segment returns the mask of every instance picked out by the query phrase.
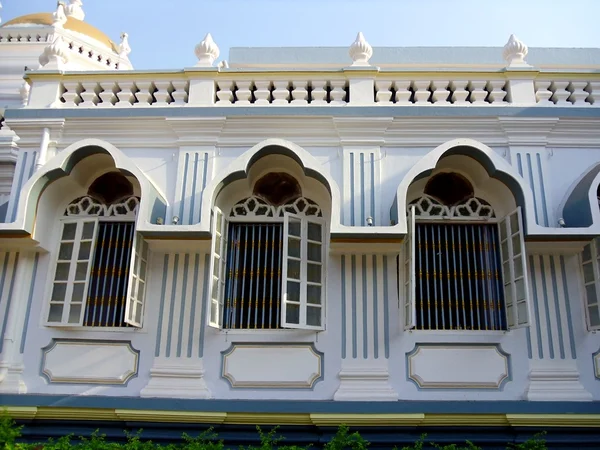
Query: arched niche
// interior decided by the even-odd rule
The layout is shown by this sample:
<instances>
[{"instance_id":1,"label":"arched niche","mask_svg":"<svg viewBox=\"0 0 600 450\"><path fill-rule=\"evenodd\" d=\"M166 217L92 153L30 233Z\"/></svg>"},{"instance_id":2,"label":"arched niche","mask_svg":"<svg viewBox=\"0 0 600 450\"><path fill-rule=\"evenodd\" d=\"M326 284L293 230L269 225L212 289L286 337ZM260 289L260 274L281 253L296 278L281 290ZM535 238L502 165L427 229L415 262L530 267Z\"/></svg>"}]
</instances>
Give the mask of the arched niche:
<instances>
[{"instance_id":1,"label":"arched niche","mask_svg":"<svg viewBox=\"0 0 600 450\"><path fill-rule=\"evenodd\" d=\"M600 226L600 209L599 205L600 187L600 162L591 167L577 180L572 184L559 209L562 213L561 217L564 219L565 227L569 228L576 227L589 227L595 224Z\"/></svg>"}]
</instances>

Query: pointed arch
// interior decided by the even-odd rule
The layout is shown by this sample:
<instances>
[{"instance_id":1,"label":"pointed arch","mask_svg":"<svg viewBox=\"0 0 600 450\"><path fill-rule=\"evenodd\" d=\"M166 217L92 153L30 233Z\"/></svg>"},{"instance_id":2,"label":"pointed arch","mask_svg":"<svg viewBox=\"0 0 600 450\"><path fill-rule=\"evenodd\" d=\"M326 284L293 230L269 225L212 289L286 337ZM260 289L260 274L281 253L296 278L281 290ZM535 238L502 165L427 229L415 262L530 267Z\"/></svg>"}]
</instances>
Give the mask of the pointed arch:
<instances>
[{"instance_id":1,"label":"pointed arch","mask_svg":"<svg viewBox=\"0 0 600 450\"><path fill-rule=\"evenodd\" d=\"M154 224L158 217L165 218L167 203L166 197L160 190L139 168L133 161L116 147L108 142L99 139L92 138L79 141L67 147L52 158L30 178L23 187L19 197L17 212L15 218L15 224L30 232L32 231L39 199L44 190L53 182L59 179L70 175L76 165L88 157L98 154L104 154L110 156L116 169L120 170L126 174L135 177L140 185L141 193L141 202L137 221L140 225L147 221Z\"/></svg>"},{"instance_id":2,"label":"pointed arch","mask_svg":"<svg viewBox=\"0 0 600 450\"><path fill-rule=\"evenodd\" d=\"M538 227L530 211L534 211L533 202L533 196L529 187L512 166L487 145L472 139L463 138L451 140L440 145L427 154L412 167L403 178L398 187L395 200L391 212L392 219L396 220L402 231L406 232L406 200L409 187L412 183L430 175L444 156L461 155L473 158L485 169L489 176L503 183L512 193L518 206L522 207L524 214L525 228L529 232Z\"/></svg>"},{"instance_id":3,"label":"pointed arch","mask_svg":"<svg viewBox=\"0 0 600 450\"><path fill-rule=\"evenodd\" d=\"M600 226L600 210L598 198L598 188L600 185L600 163L596 163L587 169L569 188L565 197L559 206L559 209L565 222L565 226L569 228L576 227L589 227L595 224Z\"/></svg>"}]
</instances>

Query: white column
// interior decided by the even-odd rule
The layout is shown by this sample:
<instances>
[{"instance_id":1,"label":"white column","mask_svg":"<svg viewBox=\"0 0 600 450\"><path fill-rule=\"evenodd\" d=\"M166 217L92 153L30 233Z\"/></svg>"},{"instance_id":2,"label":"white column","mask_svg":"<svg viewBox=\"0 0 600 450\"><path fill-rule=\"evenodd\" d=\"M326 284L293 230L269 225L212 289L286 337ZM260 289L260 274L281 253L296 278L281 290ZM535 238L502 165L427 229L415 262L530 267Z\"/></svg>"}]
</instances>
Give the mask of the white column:
<instances>
[{"instance_id":1,"label":"white column","mask_svg":"<svg viewBox=\"0 0 600 450\"><path fill-rule=\"evenodd\" d=\"M36 164L36 171L47 162L48 152L48 148L50 140L50 128L43 128L42 133L40 147Z\"/></svg>"}]
</instances>

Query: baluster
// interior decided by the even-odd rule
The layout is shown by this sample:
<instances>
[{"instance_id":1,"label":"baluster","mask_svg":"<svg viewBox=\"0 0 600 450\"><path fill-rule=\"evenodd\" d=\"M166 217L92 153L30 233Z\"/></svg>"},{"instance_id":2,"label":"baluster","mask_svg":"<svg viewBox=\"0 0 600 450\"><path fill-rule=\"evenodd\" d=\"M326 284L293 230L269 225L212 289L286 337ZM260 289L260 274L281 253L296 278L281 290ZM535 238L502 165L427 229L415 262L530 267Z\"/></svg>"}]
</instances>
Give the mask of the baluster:
<instances>
[{"instance_id":1,"label":"baluster","mask_svg":"<svg viewBox=\"0 0 600 450\"><path fill-rule=\"evenodd\" d=\"M290 98L289 85L289 81L278 80L273 82L273 89L272 94L273 98L272 105L288 105Z\"/></svg>"},{"instance_id":2,"label":"baluster","mask_svg":"<svg viewBox=\"0 0 600 450\"><path fill-rule=\"evenodd\" d=\"M584 101L591 95L586 90L588 82L584 81L573 81L570 85L570 90L572 94L570 98L574 105L579 106L588 106L591 104Z\"/></svg>"},{"instance_id":3,"label":"baluster","mask_svg":"<svg viewBox=\"0 0 600 450\"><path fill-rule=\"evenodd\" d=\"M80 94L82 101L78 106L87 107L92 107L97 105L99 99L98 94L99 88L97 82L82 82L82 86L83 90Z\"/></svg>"},{"instance_id":4,"label":"baluster","mask_svg":"<svg viewBox=\"0 0 600 450\"><path fill-rule=\"evenodd\" d=\"M596 105L597 101L599 106L600 104L600 82L595 82L593 81L588 83L587 91L590 95L589 94L588 100L591 104Z\"/></svg>"},{"instance_id":5,"label":"baluster","mask_svg":"<svg viewBox=\"0 0 600 450\"><path fill-rule=\"evenodd\" d=\"M551 99L554 94L551 81L544 80L535 81L535 88L536 92L537 104L543 106L553 106L554 102Z\"/></svg>"},{"instance_id":6,"label":"baluster","mask_svg":"<svg viewBox=\"0 0 600 450\"><path fill-rule=\"evenodd\" d=\"M134 83L129 80L125 80L117 83L120 89L121 90L117 93L118 101L114 106L121 107L131 107L136 100L134 93L136 89Z\"/></svg>"},{"instance_id":7,"label":"baluster","mask_svg":"<svg viewBox=\"0 0 600 450\"><path fill-rule=\"evenodd\" d=\"M63 87L66 91L62 94L62 98L65 100L64 107L71 107L78 106L82 100L79 94L81 92L81 88L79 82L64 82Z\"/></svg>"},{"instance_id":8,"label":"baluster","mask_svg":"<svg viewBox=\"0 0 600 450\"><path fill-rule=\"evenodd\" d=\"M487 81L477 80L473 80L469 82L468 87L471 93L470 100L473 105L487 105L485 100L488 95L488 93L485 89Z\"/></svg>"},{"instance_id":9,"label":"baluster","mask_svg":"<svg viewBox=\"0 0 600 450\"><path fill-rule=\"evenodd\" d=\"M179 105L188 104L188 88L189 86L187 81L183 80L175 80L177 81L172 81L172 85L174 90L170 93L173 100L174 101L170 104L175 106Z\"/></svg>"},{"instance_id":10,"label":"baluster","mask_svg":"<svg viewBox=\"0 0 600 450\"><path fill-rule=\"evenodd\" d=\"M118 99L115 94L116 82L112 81L107 81L102 83L101 84L101 90L98 95L101 101L102 102L98 102L97 106L102 108L111 107L115 104Z\"/></svg>"},{"instance_id":11,"label":"baluster","mask_svg":"<svg viewBox=\"0 0 600 450\"><path fill-rule=\"evenodd\" d=\"M312 99L310 104L317 105L322 105L327 103L327 91L326 86L327 82L324 80L314 80L310 82L312 88L311 95Z\"/></svg>"},{"instance_id":12,"label":"baluster","mask_svg":"<svg viewBox=\"0 0 600 450\"><path fill-rule=\"evenodd\" d=\"M296 105L304 105L308 104L308 98L307 81L291 81L291 88L292 86L291 95L292 99L291 104Z\"/></svg>"},{"instance_id":13,"label":"baluster","mask_svg":"<svg viewBox=\"0 0 600 450\"><path fill-rule=\"evenodd\" d=\"M154 101L153 97L154 87L153 82L149 81L138 81L134 83L138 87L138 91L135 95L138 101L138 102L133 105L136 107L146 107L151 105Z\"/></svg>"},{"instance_id":14,"label":"baluster","mask_svg":"<svg viewBox=\"0 0 600 450\"><path fill-rule=\"evenodd\" d=\"M393 95L392 88L393 83L391 80L387 80L377 79L375 82L376 89L375 102L385 104L392 103L392 93Z\"/></svg>"},{"instance_id":15,"label":"baluster","mask_svg":"<svg viewBox=\"0 0 600 450\"><path fill-rule=\"evenodd\" d=\"M228 105L233 103L234 99L234 94L233 96L234 88L234 84L232 80L218 80L217 84L219 89L216 94L217 98L217 103L220 105Z\"/></svg>"},{"instance_id":16,"label":"baluster","mask_svg":"<svg viewBox=\"0 0 600 450\"><path fill-rule=\"evenodd\" d=\"M566 89L571 84L567 81L552 81L552 87L554 91L553 99L556 106L570 106L573 104L568 100L572 93Z\"/></svg>"},{"instance_id":17,"label":"baluster","mask_svg":"<svg viewBox=\"0 0 600 450\"><path fill-rule=\"evenodd\" d=\"M252 90L253 81L236 81L237 87L236 96L237 98L236 105L250 105L252 102Z\"/></svg>"},{"instance_id":18,"label":"baluster","mask_svg":"<svg viewBox=\"0 0 600 450\"><path fill-rule=\"evenodd\" d=\"M171 100L170 90L172 90L170 81L157 81L153 83L157 91L153 94L156 100L154 106L168 106Z\"/></svg>"},{"instance_id":19,"label":"baluster","mask_svg":"<svg viewBox=\"0 0 600 450\"><path fill-rule=\"evenodd\" d=\"M258 105L266 105L270 104L271 90L271 81L260 80L255 82L256 91L254 91L255 101L254 103Z\"/></svg>"},{"instance_id":20,"label":"baluster","mask_svg":"<svg viewBox=\"0 0 600 450\"><path fill-rule=\"evenodd\" d=\"M430 84L431 86L431 81L419 80L417 81L413 81L412 86L415 91L414 96L414 103L421 104L425 104L429 103L429 100L431 93L429 90Z\"/></svg>"},{"instance_id":21,"label":"baluster","mask_svg":"<svg viewBox=\"0 0 600 450\"><path fill-rule=\"evenodd\" d=\"M451 91L450 90L449 82L445 81L435 80L437 81L432 81L431 86L432 93L431 98L431 102L437 106L442 105L447 105L451 103L448 100Z\"/></svg>"},{"instance_id":22,"label":"baluster","mask_svg":"<svg viewBox=\"0 0 600 450\"><path fill-rule=\"evenodd\" d=\"M333 80L329 82L331 87L330 96L330 104L346 104L346 80Z\"/></svg>"},{"instance_id":23,"label":"baluster","mask_svg":"<svg viewBox=\"0 0 600 450\"><path fill-rule=\"evenodd\" d=\"M503 89L506 83L504 80L490 80L487 85L487 89L489 92L489 98L488 96L489 103L494 104L507 103L505 99L506 99L507 92Z\"/></svg>"},{"instance_id":24,"label":"baluster","mask_svg":"<svg viewBox=\"0 0 600 450\"><path fill-rule=\"evenodd\" d=\"M395 103L398 104L405 105L413 103L415 101L411 101L412 91L410 90L411 82L410 80L401 80L395 82L396 91L395 96Z\"/></svg>"},{"instance_id":25,"label":"baluster","mask_svg":"<svg viewBox=\"0 0 600 450\"><path fill-rule=\"evenodd\" d=\"M450 83L452 92L451 102L456 105L464 105L468 103L467 99L469 96L468 81L464 80L455 80Z\"/></svg>"}]
</instances>

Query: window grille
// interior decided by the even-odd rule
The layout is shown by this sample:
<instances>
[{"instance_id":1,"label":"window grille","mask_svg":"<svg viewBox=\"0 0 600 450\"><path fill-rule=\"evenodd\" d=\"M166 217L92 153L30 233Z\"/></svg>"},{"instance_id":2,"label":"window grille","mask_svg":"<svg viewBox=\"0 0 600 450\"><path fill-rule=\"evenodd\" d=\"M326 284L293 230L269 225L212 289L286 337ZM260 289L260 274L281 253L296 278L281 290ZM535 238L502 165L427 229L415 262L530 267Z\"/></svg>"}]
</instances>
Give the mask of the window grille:
<instances>
[{"instance_id":1,"label":"window grille","mask_svg":"<svg viewBox=\"0 0 600 450\"><path fill-rule=\"evenodd\" d=\"M592 241L584 246L581 257L585 295L586 311L586 320L588 328L591 331L600 329L600 302L599 298L600 290L600 239L596 238Z\"/></svg>"}]
</instances>

